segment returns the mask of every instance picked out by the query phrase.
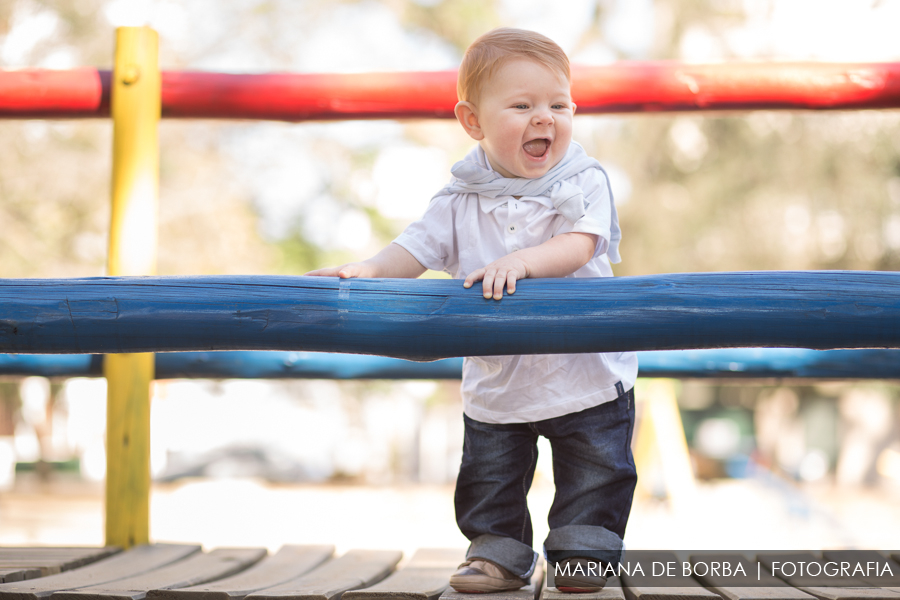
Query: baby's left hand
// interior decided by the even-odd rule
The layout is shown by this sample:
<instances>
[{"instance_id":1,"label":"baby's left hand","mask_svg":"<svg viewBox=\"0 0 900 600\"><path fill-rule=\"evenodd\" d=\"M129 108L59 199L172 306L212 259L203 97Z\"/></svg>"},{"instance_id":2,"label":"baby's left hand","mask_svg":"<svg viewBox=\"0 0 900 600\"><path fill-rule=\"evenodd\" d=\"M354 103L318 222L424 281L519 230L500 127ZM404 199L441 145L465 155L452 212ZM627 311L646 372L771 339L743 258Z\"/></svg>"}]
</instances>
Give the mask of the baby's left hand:
<instances>
[{"instance_id":1,"label":"baby's left hand","mask_svg":"<svg viewBox=\"0 0 900 600\"><path fill-rule=\"evenodd\" d=\"M503 289L506 285L508 295L515 292L517 280L527 278L529 274L528 268L525 262L514 254L510 254L488 265L469 274L464 282L464 287L469 288L479 280L483 281L483 296L487 299L501 300L503 296Z\"/></svg>"}]
</instances>

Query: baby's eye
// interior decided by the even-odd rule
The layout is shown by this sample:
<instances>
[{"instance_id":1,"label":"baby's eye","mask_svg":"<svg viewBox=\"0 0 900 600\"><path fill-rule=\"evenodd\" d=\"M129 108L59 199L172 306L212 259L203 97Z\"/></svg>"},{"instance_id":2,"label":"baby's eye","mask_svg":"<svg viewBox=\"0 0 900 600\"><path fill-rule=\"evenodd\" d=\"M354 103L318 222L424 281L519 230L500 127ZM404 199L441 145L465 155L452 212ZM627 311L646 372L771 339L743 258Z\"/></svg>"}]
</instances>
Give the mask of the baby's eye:
<instances>
[{"instance_id":1,"label":"baby's eye","mask_svg":"<svg viewBox=\"0 0 900 600\"><path fill-rule=\"evenodd\" d=\"M527 109L529 105L525 104L518 104L514 106L516 107L514 108L521 109Z\"/></svg>"},{"instance_id":2,"label":"baby's eye","mask_svg":"<svg viewBox=\"0 0 900 600\"><path fill-rule=\"evenodd\" d=\"M557 109L564 109L568 107L564 104L556 104L552 106L552 108Z\"/></svg>"}]
</instances>

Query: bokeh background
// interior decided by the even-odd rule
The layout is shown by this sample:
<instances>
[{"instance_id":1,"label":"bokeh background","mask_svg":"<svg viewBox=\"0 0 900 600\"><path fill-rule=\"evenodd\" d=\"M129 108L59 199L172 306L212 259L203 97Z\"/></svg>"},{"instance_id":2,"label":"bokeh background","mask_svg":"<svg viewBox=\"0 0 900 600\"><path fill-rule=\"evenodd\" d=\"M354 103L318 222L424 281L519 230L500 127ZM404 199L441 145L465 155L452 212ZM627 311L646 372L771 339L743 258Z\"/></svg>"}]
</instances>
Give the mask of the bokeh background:
<instances>
[{"instance_id":1,"label":"bokeh background","mask_svg":"<svg viewBox=\"0 0 900 600\"><path fill-rule=\"evenodd\" d=\"M150 25L160 33L161 68L248 72L353 72L455 69L468 43L498 25L537 29L561 44L575 64L598 65L622 60L743 61L900 61L900 0L565 0L0 0L0 68L111 66L115 26ZM220 545L331 542L343 547L463 546L453 521L452 486L461 453L461 409L457 382L162 381L155 383L152 409L153 539ZM789 269L895 270L900 264L900 110L885 111L576 116L574 136L610 173L624 234L618 276L672 272ZM453 120L280 123L165 120L161 123L160 274L293 274L372 255L418 217L472 143ZM749 548L892 547L900 537L900 390L894 382L670 381L690 449L693 477L676 496L657 463L646 464L626 541L633 548ZM109 214L111 123L105 120L75 121L0 121L0 277L70 277L104 275ZM102 543L102 482L104 474L105 381L98 379L55 380L0 380L0 543ZM532 497L539 543L553 491L548 448L544 447ZM638 397L655 383L641 381Z\"/></svg>"}]
</instances>

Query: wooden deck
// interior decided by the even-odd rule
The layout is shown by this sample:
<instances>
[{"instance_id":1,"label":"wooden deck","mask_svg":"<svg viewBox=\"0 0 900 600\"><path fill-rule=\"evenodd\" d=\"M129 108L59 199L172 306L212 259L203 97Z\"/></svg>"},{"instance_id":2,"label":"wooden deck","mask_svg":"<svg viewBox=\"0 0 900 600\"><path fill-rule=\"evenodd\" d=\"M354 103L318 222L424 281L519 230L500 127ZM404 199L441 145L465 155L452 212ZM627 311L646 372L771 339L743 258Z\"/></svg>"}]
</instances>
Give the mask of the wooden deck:
<instances>
[{"instance_id":1,"label":"wooden deck","mask_svg":"<svg viewBox=\"0 0 900 600\"><path fill-rule=\"evenodd\" d=\"M888 561L894 577L847 577L839 587L816 576L774 576L762 570L762 580L748 557L735 553L730 559L743 562L749 574L746 581L714 575L686 576L679 572L662 577L627 575L610 579L605 589L597 593L569 595L547 586L548 574L540 563L529 585L517 591L472 596L448 589L447 579L463 559L462 549L421 549L404 562L400 551L382 550L352 550L336 557L332 545L287 545L270 557L264 548L220 548L204 553L198 544L155 544L124 551L114 547L0 547L0 600L227 600L469 600L695 600L900 600L900 554L869 551L827 551L820 555L809 553L761 553L755 557L763 566L789 560L823 564L827 561ZM640 560L679 561L673 553L649 552ZM700 553L690 555L691 563L708 562L713 556Z\"/></svg>"}]
</instances>

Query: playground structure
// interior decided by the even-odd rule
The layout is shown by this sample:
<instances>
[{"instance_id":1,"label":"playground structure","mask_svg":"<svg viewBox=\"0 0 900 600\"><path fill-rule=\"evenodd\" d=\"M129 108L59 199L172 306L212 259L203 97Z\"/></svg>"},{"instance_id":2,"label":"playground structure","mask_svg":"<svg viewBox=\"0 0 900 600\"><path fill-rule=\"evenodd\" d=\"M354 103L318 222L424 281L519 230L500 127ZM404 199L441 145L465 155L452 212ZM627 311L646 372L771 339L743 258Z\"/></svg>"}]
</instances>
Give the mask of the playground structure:
<instances>
[{"instance_id":1,"label":"playground structure","mask_svg":"<svg viewBox=\"0 0 900 600\"><path fill-rule=\"evenodd\" d=\"M427 360L461 355L772 346L784 348L900 348L899 277L888 273L772 273L692 274L582 282L569 295L573 300L549 314L544 298L555 289L572 285L563 280L524 281L515 297L496 304L444 281L311 281L294 278L129 278L155 275L158 150L156 124L159 118L245 118L282 120L380 118L453 118L455 72L351 75L239 75L159 72L156 33L147 28L120 28L113 72L94 70L0 72L0 118L84 118L112 116L114 125L113 204L107 278L80 280L6 280L0 286L0 351L15 353L108 353L103 369L108 381L106 544L127 547L149 541L149 383L162 361L193 361L189 355L151 355L152 351L199 350L339 351ZM798 109L879 109L900 107L900 64L679 65L675 63L627 64L573 69L573 95L581 113ZM861 377L896 377L898 360L892 350L842 350L841 358ZM206 361L225 365L216 376L246 376L222 354ZM390 377L405 377L439 365L412 365ZM869 365L875 351L885 369L856 370L852 365ZM797 376L852 376L841 369ZM243 353L235 358L241 365L266 358ZM669 376L702 370L669 367ZM705 373L741 372L730 366ZM753 372L772 377L771 366ZM550 343L549 331L566 334ZM362 376L384 376L385 371L368 371ZM611 319L627 327L611 329ZM485 336L496 344L480 345Z\"/></svg>"}]
</instances>

